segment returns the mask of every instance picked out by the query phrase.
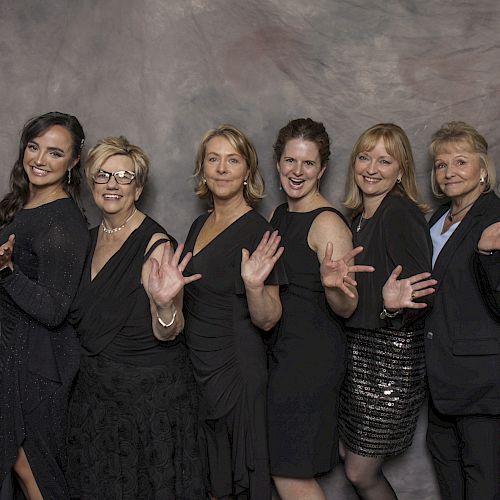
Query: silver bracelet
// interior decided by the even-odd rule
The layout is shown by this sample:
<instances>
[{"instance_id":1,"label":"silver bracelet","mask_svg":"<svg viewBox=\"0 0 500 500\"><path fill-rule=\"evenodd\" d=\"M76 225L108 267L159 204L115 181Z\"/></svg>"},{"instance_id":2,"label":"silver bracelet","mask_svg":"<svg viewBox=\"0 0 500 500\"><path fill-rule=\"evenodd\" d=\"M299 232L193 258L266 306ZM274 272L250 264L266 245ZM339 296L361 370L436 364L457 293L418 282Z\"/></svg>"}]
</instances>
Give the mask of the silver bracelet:
<instances>
[{"instance_id":1,"label":"silver bracelet","mask_svg":"<svg viewBox=\"0 0 500 500\"><path fill-rule=\"evenodd\" d=\"M400 314L403 311L400 309L396 310L395 312L391 313L386 310L385 306L383 306L383 309L379 316L381 320L382 319L389 318L393 318Z\"/></svg>"},{"instance_id":2,"label":"silver bracelet","mask_svg":"<svg viewBox=\"0 0 500 500\"><path fill-rule=\"evenodd\" d=\"M476 253L480 254L481 255L485 255L490 256L494 254L497 250L481 250L477 248L476 249Z\"/></svg>"},{"instance_id":3,"label":"silver bracelet","mask_svg":"<svg viewBox=\"0 0 500 500\"><path fill-rule=\"evenodd\" d=\"M165 323L159 315L157 310L157 313L156 311L158 321L162 327L167 328L173 325L174 322L176 317L177 311L175 308L171 321L169 323Z\"/></svg>"}]
</instances>

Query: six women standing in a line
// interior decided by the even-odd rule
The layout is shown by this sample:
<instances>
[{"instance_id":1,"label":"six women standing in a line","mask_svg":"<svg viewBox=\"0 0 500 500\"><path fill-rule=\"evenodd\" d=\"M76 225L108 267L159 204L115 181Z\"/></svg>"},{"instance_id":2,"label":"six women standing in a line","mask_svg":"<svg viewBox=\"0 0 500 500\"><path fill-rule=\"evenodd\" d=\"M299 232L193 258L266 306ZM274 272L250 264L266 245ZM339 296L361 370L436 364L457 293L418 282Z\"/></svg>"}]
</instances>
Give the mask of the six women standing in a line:
<instances>
[{"instance_id":1,"label":"six women standing in a line","mask_svg":"<svg viewBox=\"0 0 500 500\"><path fill-rule=\"evenodd\" d=\"M103 212L102 231L97 227L72 317L81 333L85 356L71 405L68 473L75 497L99 498L101 485L115 498L194 498L202 492L193 425L196 407L183 342L172 341L183 327L200 395L199 428L202 461L206 467L206 489L216 498L271 498L270 473L282 498L325 498L314 477L331 469L337 461L336 421L340 387L344 372L344 336L341 318L348 318L347 372L340 398L340 430L347 475L361 498L397 498L381 471L384 456L402 452L410 445L423 392L423 326L426 304L418 299L433 293L436 281L430 278L431 245L417 198L411 147L403 130L392 124L379 124L362 133L352 152L346 205L354 211L353 227L355 250L344 219L318 191L329 155L329 139L321 123L299 118L280 130L275 146L277 168L288 203L277 208L271 222L279 229L288 252L281 258L280 236L251 206L264 195L254 147L239 129L226 125L208 132L200 145L196 165L197 195L210 201L211 210L193 222L184 250L159 226L134 208L147 176L147 156L121 137L101 141L90 154L87 172L94 199ZM52 325L51 318L38 318L36 304L50 305L54 294L62 294L68 307L82 268L82 257L62 268L70 291L42 284L41 255L57 239L41 240L33 253L41 223L33 228L22 214L76 196L79 177L69 189L84 138L73 117L52 112L29 123L23 135L20 157L12 172L12 192L3 199L2 258L2 384L19 381L22 390L2 392L2 423L6 432L2 468L2 495L12 496L12 470L27 498L63 498L68 495L61 469L65 459L61 440L68 389L77 368L74 337L66 322L67 306ZM455 307L448 297L459 293L455 275L444 265L427 336L432 398L428 438L443 494L475 498L478 481L483 495L494 494L498 451L492 438L498 431L498 295L498 197L488 192L496 183L484 139L466 124L453 124L437 133L432 146L436 162L432 180L453 204L433 218L442 229L433 233L434 258L463 248L466 255L454 261L476 291L474 296L480 312L462 320L463 336L457 336L446 319ZM472 388L464 380L462 395L431 378L440 379L436 359L463 373L482 373ZM49 335L11 335L32 319L50 329ZM124 370L140 374L135 397L129 383L120 391ZM188 426L180 441L173 442L174 419ZM160 398L149 398L149 386L170 385ZM90 387L99 379L106 395L96 399ZM94 286L112 261L115 266L99 289ZM166 436L159 447L142 439L147 436ZM270 344L269 392L267 386L266 341ZM23 305L26 289L41 299ZM112 439L97 439L99 427L108 430ZM44 418L47 426L34 429L33 418ZM87 472L93 480L87 493L82 479ZM69 218L65 205L65 217L50 213L48 221ZM116 418L106 418L110 405L117 408ZM150 418L164 411L166 416L155 424ZM490 446L486 453L477 451L482 440ZM36 348L47 354L42 360L32 355ZM481 322L482 338L471 338ZM80 439L79 428L87 429L88 438ZM163 467L170 472L166 481L160 478ZM41 464L39 453L54 458ZM27 230L27 245L18 245ZM455 234L453 225L465 218ZM140 429L136 440L130 426ZM361 253L357 267L352 259Z\"/></svg>"}]
</instances>

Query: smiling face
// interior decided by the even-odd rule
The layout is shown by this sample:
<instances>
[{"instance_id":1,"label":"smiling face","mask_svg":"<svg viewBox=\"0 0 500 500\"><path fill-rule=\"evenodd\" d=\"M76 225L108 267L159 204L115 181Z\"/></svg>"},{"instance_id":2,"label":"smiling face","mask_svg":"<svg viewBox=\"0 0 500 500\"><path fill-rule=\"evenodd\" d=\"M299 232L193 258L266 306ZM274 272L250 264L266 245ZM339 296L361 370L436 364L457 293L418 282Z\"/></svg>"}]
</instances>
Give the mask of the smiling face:
<instances>
[{"instance_id":1,"label":"smiling face","mask_svg":"<svg viewBox=\"0 0 500 500\"><path fill-rule=\"evenodd\" d=\"M289 140L286 144L277 166L281 184L286 194L290 201L297 201L309 198L317 193L319 180L323 175L325 168L321 163L321 159L318 147L314 142L301 139L302 138L295 138Z\"/></svg>"},{"instance_id":2,"label":"smiling face","mask_svg":"<svg viewBox=\"0 0 500 500\"><path fill-rule=\"evenodd\" d=\"M354 165L354 179L357 185L363 194L363 198L380 198L381 201L394 187L399 177L400 180L402 173L399 162L388 153L383 140L381 137L371 151L361 151L357 154Z\"/></svg>"},{"instance_id":3,"label":"smiling face","mask_svg":"<svg viewBox=\"0 0 500 500\"><path fill-rule=\"evenodd\" d=\"M214 199L226 200L241 196L243 199L243 193L244 181L249 177L249 169L245 160L241 154L231 144L224 136L215 136L206 143L205 154L203 165L203 174L206 184Z\"/></svg>"},{"instance_id":4,"label":"smiling face","mask_svg":"<svg viewBox=\"0 0 500 500\"><path fill-rule=\"evenodd\" d=\"M105 214L111 215L120 214L129 214L135 203L139 198L142 191L142 187L137 187L137 183L135 179L129 184L118 184L112 175L107 184L100 184L94 183L92 189L94 200L98 208ZM114 155L105 160L98 170L102 170L110 173L114 173L120 171L126 171L135 172L134 163L130 157L123 155Z\"/></svg>"},{"instance_id":5,"label":"smiling face","mask_svg":"<svg viewBox=\"0 0 500 500\"><path fill-rule=\"evenodd\" d=\"M68 170L74 167L78 161L78 158L72 158L73 144L71 134L66 128L60 125L53 125L40 135L28 141L24 152L23 161L23 166L28 178L30 185L30 191L39 194L45 191L52 191L62 186Z\"/></svg>"},{"instance_id":6,"label":"smiling face","mask_svg":"<svg viewBox=\"0 0 500 500\"><path fill-rule=\"evenodd\" d=\"M487 175L487 171L481 163L479 155L471 150L470 146L465 141L460 142L452 142L444 144L436 155L434 163L434 180L444 194L451 199L466 204L475 200L483 190L483 184L480 183L481 177L485 178Z\"/></svg>"}]
</instances>

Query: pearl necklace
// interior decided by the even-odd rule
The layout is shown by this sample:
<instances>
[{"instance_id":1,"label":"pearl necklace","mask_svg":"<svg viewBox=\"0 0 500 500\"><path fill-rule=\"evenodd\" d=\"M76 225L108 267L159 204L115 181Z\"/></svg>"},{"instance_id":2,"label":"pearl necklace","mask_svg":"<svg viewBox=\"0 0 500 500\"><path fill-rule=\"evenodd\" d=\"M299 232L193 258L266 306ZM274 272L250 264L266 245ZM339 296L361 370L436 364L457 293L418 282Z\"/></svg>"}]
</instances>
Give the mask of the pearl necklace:
<instances>
[{"instance_id":1,"label":"pearl necklace","mask_svg":"<svg viewBox=\"0 0 500 500\"><path fill-rule=\"evenodd\" d=\"M107 228L103 220L101 223L102 228L104 233L108 234L112 234L122 230L135 214L138 211L135 207L134 210L130 216L125 220L123 224L117 227L111 229Z\"/></svg>"}]
</instances>

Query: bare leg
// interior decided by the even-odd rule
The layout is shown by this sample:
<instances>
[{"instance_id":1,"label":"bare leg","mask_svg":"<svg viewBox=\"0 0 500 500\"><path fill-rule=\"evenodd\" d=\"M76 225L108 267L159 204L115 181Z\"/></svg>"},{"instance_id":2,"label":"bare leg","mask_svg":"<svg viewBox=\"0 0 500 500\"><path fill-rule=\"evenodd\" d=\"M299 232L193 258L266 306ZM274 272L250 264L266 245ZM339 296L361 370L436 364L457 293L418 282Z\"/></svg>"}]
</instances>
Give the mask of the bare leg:
<instances>
[{"instance_id":1,"label":"bare leg","mask_svg":"<svg viewBox=\"0 0 500 500\"><path fill-rule=\"evenodd\" d=\"M384 457L366 457L358 455L349 450L345 449L345 473L348 479L354 487L359 497L363 500L397 500L396 494L388 481L383 474L382 469Z\"/></svg>"},{"instance_id":2,"label":"bare leg","mask_svg":"<svg viewBox=\"0 0 500 500\"><path fill-rule=\"evenodd\" d=\"M282 500L327 500L321 488L315 479L303 479L279 477L274 476L273 478L277 490Z\"/></svg>"},{"instance_id":3,"label":"bare leg","mask_svg":"<svg viewBox=\"0 0 500 500\"><path fill-rule=\"evenodd\" d=\"M17 458L13 468L23 492L27 500L43 500L43 497L39 489L27 458L22 446L19 450Z\"/></svg>"}]
</instances>

